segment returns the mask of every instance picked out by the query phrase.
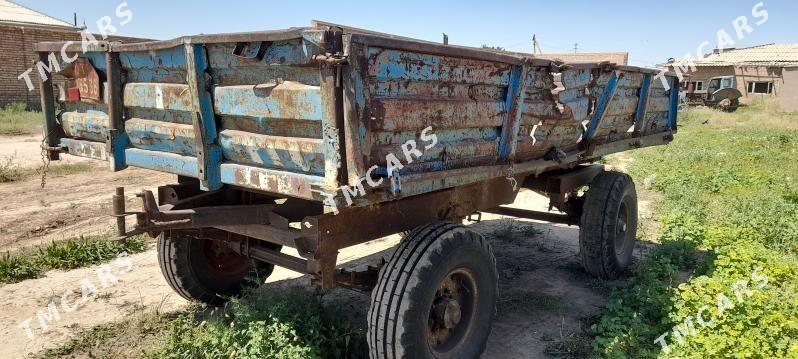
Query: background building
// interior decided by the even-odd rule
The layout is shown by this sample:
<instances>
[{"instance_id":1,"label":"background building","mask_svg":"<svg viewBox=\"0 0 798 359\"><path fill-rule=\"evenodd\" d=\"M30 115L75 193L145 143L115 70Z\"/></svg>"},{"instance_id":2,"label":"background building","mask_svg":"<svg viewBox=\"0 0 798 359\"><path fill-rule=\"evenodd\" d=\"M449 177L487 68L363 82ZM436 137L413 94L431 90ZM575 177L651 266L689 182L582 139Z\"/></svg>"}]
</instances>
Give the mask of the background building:
<instances>
[{"instance_id":1,"label":"background building","mask_svg":"<svg viewBox=\"0 0 798 359\"><path fill-rule=\"evenodd\" d=\"M747 48L716 50L700 59L694 60L695 70L687 70L688 64L682 61L672 62L665 64L672 71L679 67L681 72L688 74L683 85L687 89L688 82L697 93L706 92L707 86L711 78L719 76L735 76L738 90L742 93L741 103L747 103L759 99L776 99L784 111L798 111L798 45L789 45L767 44Z\"/></svg>"},{"instance_id":2,"label":"background building","mask_svg":"<svg viewBox=\"0 0 798 359\"><path fill-rule=\"evenodd\" d=\"M602 52L596 53L584 52L577 52L575 53L551 53L535 54L534 56L538 58L561 61L568 63L584 63L605 62L605 61L613 63L617 65L628 65L628 60L629 56L628 52Z\"/></svg>"},{"instance_id":3,"label":"background building","mask_svg":"<svg viewBox=\"0 0 798 359\"><path fill-rule=\"evenodd\" d=\"M0 0L0 108L15 102L25 103L31 108L40 108L40 97L38 89L40 80L37 71L30 74L33 83L36 87L33 91L29 91L24 80L17 79L21 74L31 67L38 58L33 49L33 45L38 42L80 40L81 36L79 32L81 28L69 23L6 0ZM126 42L141 41L141 39L113 36L109 40ZM98 39L102 38L97 34Z\"/></svg>"}]
</instances>

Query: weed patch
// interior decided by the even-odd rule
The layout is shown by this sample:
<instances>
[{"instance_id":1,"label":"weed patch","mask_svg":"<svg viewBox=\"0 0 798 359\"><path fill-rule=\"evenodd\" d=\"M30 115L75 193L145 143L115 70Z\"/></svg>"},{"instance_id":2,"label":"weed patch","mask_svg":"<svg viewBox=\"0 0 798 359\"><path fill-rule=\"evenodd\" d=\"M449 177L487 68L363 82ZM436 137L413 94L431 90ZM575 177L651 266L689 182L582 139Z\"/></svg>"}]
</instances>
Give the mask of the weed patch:
<instances>
[{"instance_id":1,"label":"weed patch","mask_svg":"<svg viewBox=\"0 0 798 359\"><path fill-rule=\"evenodd\" d=\"M24 168L18 164L14 156L0 158L0 183L15 182L24 180L32 177L41 175L42 168L34 169ZM94 168L88 163L68 163L49 166L47 172L48 176L58 177L87 172Z\"/></svg>"},{"instance_id":2,"label":"weed patch","mask_svg":"<svg viewBox=\"0 0 798 359\"><path fill-rule=\"evenodd\" d=\"M0 158L0 183L4 183L17 181L23 178L24 174L22 170L15 161L15 157L11 156L10 157Z\"/></svg>"},{"instance_id":3,"label":"weed patch","mask_svg":"<svg viewBox=\"0 0 798 359\"><path fill-rule=\"evenodd\" d=\"M8 105L0 110L0 135L6 135L10 136L17 135L26 135L40 133L43 120L41 112L27 110L25 104L19 103Z\"/></svg>"},{"instance_id":4,"label":"weed patch","mask_svg":"<svg viewBox=\"0 0 798 359\"><path fill-rule=\"evenodd\" d=\"M16 253L4 253L0 259L0 283L15 283L20 281L39 277L48 270L57 269L68 270L101 263L114 258L123 253L136 253L144 251L147 247L147 241L141 237L130 238L127 242L121 243L110 241L107 236L93 236L71 239L61 242L54 242L44 247L38 248L34 254L27 250Z\"/></svg>"},{"instance_id":5,"label":"weed patch","mask_svg":"<svg viewBox=\"0 0 798 359\"><path fill-rule=\"evenodd\" d=\"M293 287L284 290L278 290L255 294L232 300L225 309L225 315L204 319L185 314L174 321L169 334L163 345L146 356L153 358L357 358L367 356L365 333L351 325L346 313L339 308L344 305L324 302L319 291Z\"/></svg>"},{"instance_id":6,"label":"weed patch","mask_svg":"<svg viewBox=\"0 0 798 359\"><path fill-rule=\"evenodd\" d=\"M681 129L671 145L632 152L629 171L639 183L644 181L664 195L659 207L661 227L660 246L636 266L630 286L613 290L606 312L592 329L597 334L593 344L594 354L612 358L641 358L668 357L691 358L729 357L798 357L798 276L795 272L798 255L798 205L794 199L798 189L798 160L798 115L769 113L756 106L750 106L732 114L708 110L689 110L680 117ZM750 280L755 270L768 278L767 285L740 292L736 286L743 280ZM698 315L713 319L711 325L696 324ZM657 339L662 339L668 347L666 351ZM724 297L732 300L719 302Z\"/></svg>"},{"instance_id":7,"label":"weed patch","mask_svg":"<svg viewBox=\"0 0 798 359\"><path fill-rule=\"evenodd\" d=\"M99 358L106 359L129 358L138 358L142 356L142 348L152 348L158 345L169 332L172 321L177 318L179 314L171 313L165 314L155 310L138 310L125 321L98 326L80 333L74 338L60 346L43 351L33 357L39 359L66 358Z\"/></svg>"}]
</instances>

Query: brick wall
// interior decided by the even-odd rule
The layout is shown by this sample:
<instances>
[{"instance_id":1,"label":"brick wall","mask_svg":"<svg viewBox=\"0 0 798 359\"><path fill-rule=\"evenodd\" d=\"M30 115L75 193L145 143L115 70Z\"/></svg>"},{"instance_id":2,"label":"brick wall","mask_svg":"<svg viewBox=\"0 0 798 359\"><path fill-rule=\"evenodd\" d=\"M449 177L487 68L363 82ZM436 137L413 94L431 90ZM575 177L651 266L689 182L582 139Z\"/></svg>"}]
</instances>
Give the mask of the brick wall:
<instances>
[{"instance_id":1,"label":"brick wall","mask_svg":"<svg viewBox=\"0 0 798 359\"><path fill-rule=\"evenodd\" d=\"M793 67L791 68L783 68L782 71L783 86L779 95L781 110L792 112L798 112L798 67Z\"/></svg>"},{"instance_id":2,"label":"brick wall","mask_svg":"<svg viewBox=\"0 0 798 359\"><path fill-rule=\"evenodd\" d=\"M780 97L782 93L784 83L782 75L782 68L778 67L752 66L739 66L735 68L735 73L737 80L737 86L743 95L741 102L746 103L759 99L776 98ZM747 93L747 83L754 81L773 82L773 90L771 94L751 94Z\"/></svg>"},{"instance_id":3,"label":"brick wall","mask_svg":"<svg viewBox=\"0 0 798 359\"><path fill-rule=\"evenodd\" d=\"M29 75L35 88L29 92L25 81L16 79L22 73L33 66L38 59L38 55L33 51L33 45L38 42L55 41L79 41L81 37L77 30L65 29L57 29L0 24L0 108L10 103L21 102L25 103L32 108L40 108L39 84L41 80L36 69ZM110 37L111 41L135 42L146 40L127 37ZM64 81L57 77L55 81ZM100 39L99 35L95 36Z\"/></svg>"}]
</instances>

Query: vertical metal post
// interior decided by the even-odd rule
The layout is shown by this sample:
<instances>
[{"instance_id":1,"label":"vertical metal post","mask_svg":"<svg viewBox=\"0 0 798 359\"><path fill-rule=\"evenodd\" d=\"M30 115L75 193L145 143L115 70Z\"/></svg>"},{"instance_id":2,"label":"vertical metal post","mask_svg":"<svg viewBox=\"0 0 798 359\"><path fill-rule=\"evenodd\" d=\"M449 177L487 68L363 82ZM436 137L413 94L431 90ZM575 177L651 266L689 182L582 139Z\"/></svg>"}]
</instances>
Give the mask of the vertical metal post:
<instances>
[{"instance_id":1,"label":"vertical metal post","mask_svg":"<svg viewBox=\"0 0 798 359\"><path fill-rule=\"evenodd\" d=\"M524 108L524 88L529 66L523 63L512 67L505 102L505 112L506 116L503 121L502 130L499 147L499 159L504 163L511 163L514 161L518 135L520 128L521 119Z\"/></svg>"},{"instance_id":2,"label":"vertical metal post","mask_svg":"<svg viewBox=\"0 0 798 359\"><path fill-rule=\"evenodd\" d=\"M638 135L642 136L645 131L646 124L646 120L647 106L649 97L652 78L652 74L646 73L644 76L643 80L639 94L639 97L635 115L635 131Z\"/></svg>"},{"instance_id":3,"label":"vertical metal post","mask_svg":"<svg viewBox=\"0 0 798 359\"><path fill-rule=\"evenodd\" d=\"M342 77L343 91L344 130L343 143L345 154L370 154L370 131L365 126L369 114L364 101L370 97L369 88L364 84L365 80L359 76L368 70L363 69L358 61L350 61L343 71ZM352 155L344 155L348 184L356 184L365 176L367 168L364 156ZM365 46L351 42L351 35L344 35L344 53L353 59L364 55Z\"/></svg>"},{"instance_id":4,"label":"vertical metal post","mask_svg":"<svg viewBox=\"0 0 798 359\"><path fill-rule=\"evenodd\" d=\"M618 81L623 77L623 73L613 71L610 76L602 94L597 100L595 109L592 117L588 124L585 134L583 138L583 143L588 143L593 140L595 133L600 127L600 125L604 117L605 112L611 102L616 90Z\"/></svg>"},{"instance_id":5,"label":"vertical metal post","mask_svg":"<svg viewBox=\"0 0 798 359\"><path fill-rule=\"evenodd\" d=\"M121 65L119 58L119 53L109 52L106 55L107 94L109 123L109 134L106 140L106 144L110 166L113 171L119 171L125 168L124 150L127 146L127 140L124 128L124 111Z\"/></svg>"},{"instance_id":6,"label":"vertical metal post","mask_svg":"<svg viewBox=\"0 0 798 359\"><path fill-rule=\"evenodd\" d=\"M46 145L51 148L59 145L59 131L56 117L53 81L54 74L51 73L40 85L40 93L42 109L45 121L44 126L44 134L46 137ZM60 156L58 151L48 149L47 153L49 160L59 160ZM49 60L49 53L45 52L39 52L39 60L46 64Z\"/></svg>"},{"instance_id":7,"label":"vertical metal post","mask_svg":"<svg viewBox=\"0 0 798 359\"><path fill-rule=\"evenodd\" d=\"M125 194L124 187L117 187L115 193L112 198L112 215L116 218L117 234L120 237L124 236L126 232L125 214L126 210L125 207ZM123 238L120 242L124 243L125 241Z\"/></svg>"},{"instance_id":8,"label":"vertical metal post","mask_svg":"<svg viewBox=\"0 0 798 359\"><path fill-rule=\"evenodd\" d=\"M320 71L321 75L320 87L323 112L322 121L322 132L325 154L325 184L328 188L335 189L342 183L346 183L345 163L346 153L342 141L344 136L343 93L341 63L321 63ZM330 30L325 33L324 51L331 54L343 55L342 35L340 31Z\"/></svg>"},{"instance_id":9,"label":"vertical metal post","mask_svg":"<svg viewBox=\"0 0 798 359\"><path fill-rule=\"evenodd\" d=\"M194 110L192 114L192 118L197 156L198 176L201 188L205 190L215 190L221 187L220 167L222 159L221 150L216 142L218 136L216 120L209 85L206 78L208 66L208 62L204 46L200 44L190 44L185 44L185 50L187 62L187 79L194 105Z\"/></svg>"},{"instance_id":10,"label":"vertical metal post","mask_svg":"<svg viewBox=\"0 0 798 359\"><path fill-rule=\"evenodd\" d=\"M678 78L674 76L669 83L670 84L669 101L668 122L669 130L675 132L677 129L677 118L679 98L679 82Z\"/></svg>"}]
</instances>

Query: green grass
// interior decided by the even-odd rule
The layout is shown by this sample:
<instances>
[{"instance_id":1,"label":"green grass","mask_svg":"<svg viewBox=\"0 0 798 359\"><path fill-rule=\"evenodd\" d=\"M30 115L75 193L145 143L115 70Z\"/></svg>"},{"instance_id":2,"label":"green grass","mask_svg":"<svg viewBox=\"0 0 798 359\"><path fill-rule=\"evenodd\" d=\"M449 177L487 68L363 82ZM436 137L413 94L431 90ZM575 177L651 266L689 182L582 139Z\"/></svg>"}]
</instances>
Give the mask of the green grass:
<instances>
[{"instance_id":1,"label":"green grass","mask_svg":"<svg viewBox=\"0 0 798 359\"><path fill-rule=\"evenodd\" d=\"M138 358L142 356L142 348L152 348L158 346L168 334L173 320L177 318L177 313L162 313L157 310L143 310L139 309L131 315L124 321L97 326L79 333L63 345L45 350L34 355L33 358L45 359L58 358L100 358L107 359L130 358Z\"/></svg>"},{"instance_id":2,"label":"green grass","mask_svg":"<svg viewBox=\"0 0 798 359\"><path fill-rule=\"evenodd\" d=\"M156 358L358 358L367 356L364 331L353 326L346 310L346 303L328 303L323 300L321 292L297 287L291 287L286 290L271 290L266 293L259 292L231 301L225 309L225 315L202 320L188 314L181 315L173 324L166 340L155 351L147 352L146 356Z\"/></svg>"},{"instance_id":3,"label":"green grass","mask_svg":"<svg viewBox=\"0 0 798 359\"><path fill-rule=\"evenodd\" d=\"M52 176L53 177L67 176L69 175L83 173L90 171L94 167L89 163L67 163L65 164L53 165L49 166L48 172L48 177ZM29 176L37 175L39 174L38 170L33 171L29 171Z\"/></svg>"},{"instance_id":4,"label":"green grass","mask_svg":"<svg viewBox=\"0 0 798 359\"><path fill-rule=\"evenodd\" d=\"M272 284L249 293L239 299L234 299L222 309L211 309L195 303L182 312L165 314L151 310L140 311L124 322L107 324L82 332L67 343L39 354L38 358L86 357L91 358L323 358L364 358L368 356L364 332L350 316L348 299L341 297L325 297L321 290L288 285Z\"/></svg>"},{"instance_id":5,"label":"green grass","mask_svg":"<svg viewBox=\"0 0 798 359\"><path fill-rule=\"evenodd\" d=\"M14 182L23 179L25 176L25 172L15 161L15 157L7 157L5 158L0 158L0 183Z\"/></svg>"},{"instance_id":6,"label":"green grass","mask_svg":"<svg viewBox=\"0 0 798 359\"><path fill-rule=\"evenodd\" d=\"M30 168L24 168L18 164L13 156L11 157L0 158L0 183L5 183L22 181L28 179L41 176L41 168L34 169ZM58 177L87 172L94 168L88 163L67 163L57 165L53 164L48 167L47 174L50 177Z\"/></svg>"},{"instance_id":7,"label":"green grass","mask_svg":"<svg viewBox=\"0 0 798 359\"><path fill-rule=\"evenodd\" d=\"M125 244L110 241L108 236L92 236L77 238L59 242L54 242L49 245L32 250L28 249L12 253L5 253L0 256L0 283L14 283L29 279L41 277L47 270L57 269L68 270L101 263L117 257L120 253L137 253L146 250L148 241L141 237L130 238Z\"/></svg>"},{"instance_id":8,"label":"green grass","mask_svg":"<svg viewBox=\"0 0 798 359\"><path fill-rule=\"evenodd\" d=\"M6 135L10 136L17 135L28 135L41 133L42 119L41 112L27 110L25 104L10 104L0 110L0 135Z\"/></svg>"},{"instance_id":9,"label":"green grass","mask_svg":"<svg viewBox=\"0 0 798 359\"><path fill-rule=\"evenodd\" d=\"M650 182L653 189L664 193L660 204L661 245L636 266L630 284L613 292L607 311L593 329L595 333L594 352L601 357L625 358L798 357L798 272L798 162L798 115L775 113L759 105L742 108L736 113L729 114L708 110L690 110L680 115L680 130L672 144L633 152L629 170L637 183ZM709 328L701 326L694 334L680 339L672 333L674 328L700 313L718 318ZM767 286L755 289L737 301L734 282L741 280L752 282L752 273L767 275L769 282ZM735 308L727 310L717 305L720 294L734 299ZM670 352L666 354L655 340L664 333Z\"/></svg>"}]
</instances>

